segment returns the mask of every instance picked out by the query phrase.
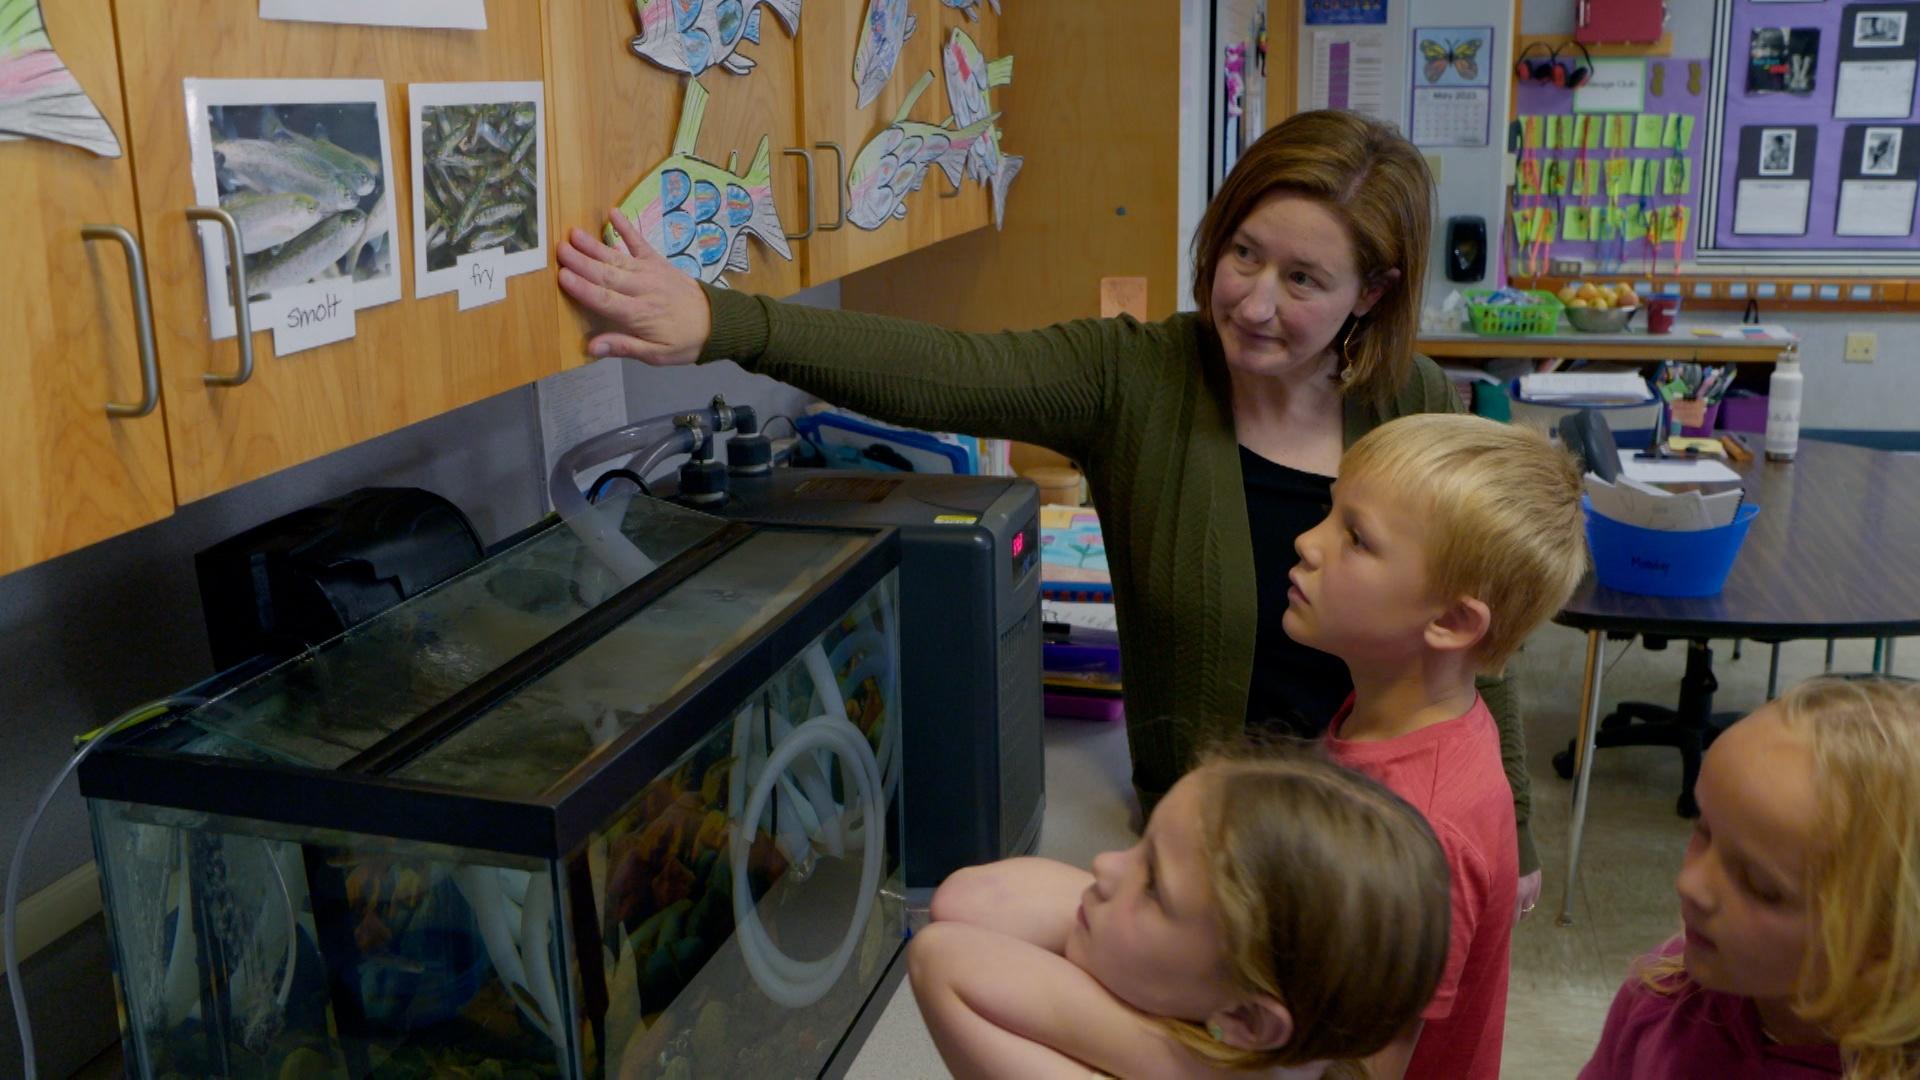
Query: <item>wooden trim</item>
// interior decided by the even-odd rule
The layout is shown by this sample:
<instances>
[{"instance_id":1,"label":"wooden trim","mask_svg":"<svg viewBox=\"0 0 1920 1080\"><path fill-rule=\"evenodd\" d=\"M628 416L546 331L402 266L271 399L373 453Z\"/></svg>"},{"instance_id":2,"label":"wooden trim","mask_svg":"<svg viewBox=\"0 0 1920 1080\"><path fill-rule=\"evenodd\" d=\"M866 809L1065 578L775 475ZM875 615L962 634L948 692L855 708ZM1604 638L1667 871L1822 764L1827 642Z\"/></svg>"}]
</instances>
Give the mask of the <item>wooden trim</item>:
<instances>
[{"instance_id":1,"label":"wooden trim","mask_svg":"<svg viewBox=\"0 0 1920 1080\"><path fill-rule=\"evenodd\" d=\"M1584 43L1590 55L1596 58L1632 56L1664 57L1672 55L1673 36L1669 31L1655 41L1648 43ZM1534 43L1544 44L1550 47L1567 44L1574 40L1572 34L1515 35L1514 46L1516 60L1521 50ZM1515 0L1515 25L1519 27L1523 0ZM1573 48L1566 51L1578 54L1578 48Z\"/></svg>"},{"instance_id":2,"label":"wooden trim","mask_svg":"<svg viewBox=\"0 0 1920 1080\"><path fill-rule=\"evenodd\" d=\"M1599 360L1650 363L1666 360L1721 363L1773 363L1790 344L1783 342L1771 347L1748 345L1725 345L1683 334L1648 338L1645 344L1610 342L1586 344L1574 341L1520 337L1465 339L1416 339L1415 351L1436 360L1479 360L1497 358Z\"/></svg>"},{"instance_id":3,"label":"wooden trim","mask_svg":"<svg viewBox=\"0 0 1920 1080\"><path fill-rule=\"evenodd\" d=\"M1768 275L1712 275L1696 273L1645 275L1630 268L1620 272L1509 278L1510 287L1556 291L1570 281L1591 280L1624 281L1637 285L1650 280L1657 292L1661 286L1679 286L1684 306L1697 310L1742 311L1750 299L1758 302L1763 312L1855 312L1898 313L1920 310L1920 283L1901 279L1776 277ZM1874 291L1870 299L1856 298L1853 291L1864 287ZM1822 288L1837 290L1837 299L1820 299ZM1712 289L1712 296L1700 296L1696 290L1702 284ZM1795 297L1797 289L1804 289L1810 295ZM1769 287L1773 295L1759 295Z\"/></svg>"},{"instance_id":4,"label":"wooden trim","mask_svg":"<svg viewBox=\"0 0 1920 1080\"><path fill-rule=\"evenodd\" d=\"M40 951L73 931L102 910L98 866L94 861L88 861L37 892L21 900L16 915L18 957L23 963Z\"/></svg>"},{"instance_id":5,"label":"wooden trim","mask_svg":"<svg viewBox=\"0 0 1920 1080\"><path fill-rule=\"evenodd\" d=\"M1302 33L1302 0L1269 0L1267 33L1266 122L1271 127L1299 111L1298 76L1295 62Z\"/></svg>"}]
</instances>

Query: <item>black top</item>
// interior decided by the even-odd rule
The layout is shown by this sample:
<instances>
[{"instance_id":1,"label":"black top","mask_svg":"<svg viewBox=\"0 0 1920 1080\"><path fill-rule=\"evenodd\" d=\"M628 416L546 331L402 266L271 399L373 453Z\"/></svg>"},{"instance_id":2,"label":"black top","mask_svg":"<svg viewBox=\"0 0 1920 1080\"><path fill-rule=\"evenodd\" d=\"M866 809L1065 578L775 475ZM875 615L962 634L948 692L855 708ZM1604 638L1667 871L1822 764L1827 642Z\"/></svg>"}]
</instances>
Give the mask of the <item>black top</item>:
<instances>
[{"instance_id":1,"label":"black top","mask_svg":"<svg viewBox=\"0 0 1920 1080\"><path fill-rule=\"evenodd\" d=\"M1253 548L1258 610L1253 669L1246 716L1249 731L1313 738L1321 734L1353 688L1344 662L1326 653L1293 642L1281 622L1288 605L1289 574L1298 561L1295 539L1321 522L1331 506L1333 478L1290 468L1269 460L1242 446L1239 451Z\"/></svg>"}]
</instances>

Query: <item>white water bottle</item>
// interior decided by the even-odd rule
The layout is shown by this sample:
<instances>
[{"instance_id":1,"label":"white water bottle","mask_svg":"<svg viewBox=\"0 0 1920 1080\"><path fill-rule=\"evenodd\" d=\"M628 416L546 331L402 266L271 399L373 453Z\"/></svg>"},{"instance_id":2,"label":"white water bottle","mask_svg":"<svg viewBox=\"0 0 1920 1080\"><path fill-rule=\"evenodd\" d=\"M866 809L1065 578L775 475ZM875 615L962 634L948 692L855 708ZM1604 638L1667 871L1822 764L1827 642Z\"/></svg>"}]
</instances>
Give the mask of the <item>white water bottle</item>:
<instances>
[{"instance_id":1,"label":"white water bottle","mask_svg":"<svg viewBox=\"0 0 1920 1080\"><path fill-rule=\"evenodd\" d=\"M1800 415L1803 386L1803 377L1796 352L1788 351L1779 358L1770 380L1764 448L1768 460L1789 461L1794 458L1799 437Z\"/></svg>"}]
</instances>

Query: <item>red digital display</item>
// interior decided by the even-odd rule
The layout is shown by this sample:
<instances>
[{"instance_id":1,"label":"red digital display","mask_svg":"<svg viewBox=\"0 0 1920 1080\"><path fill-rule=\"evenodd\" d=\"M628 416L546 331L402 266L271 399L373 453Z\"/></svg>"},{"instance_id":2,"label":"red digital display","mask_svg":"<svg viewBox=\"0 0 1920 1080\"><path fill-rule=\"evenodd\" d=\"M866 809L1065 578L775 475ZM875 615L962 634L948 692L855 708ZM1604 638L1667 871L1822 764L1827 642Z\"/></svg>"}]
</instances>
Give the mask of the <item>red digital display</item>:
<instances>
[{"instance_id":1,"label":"red digital display","mask_svg":"<svg viewBox=\"0 0 1920 1080\"><path fill-rule=\"evenodd\" d=\"M1017 559L1024 553L1026 546L1026 536L1024 532L1014 534L1012 539L1011 550L1012 556Z\"/></svg>"}]
</instances>

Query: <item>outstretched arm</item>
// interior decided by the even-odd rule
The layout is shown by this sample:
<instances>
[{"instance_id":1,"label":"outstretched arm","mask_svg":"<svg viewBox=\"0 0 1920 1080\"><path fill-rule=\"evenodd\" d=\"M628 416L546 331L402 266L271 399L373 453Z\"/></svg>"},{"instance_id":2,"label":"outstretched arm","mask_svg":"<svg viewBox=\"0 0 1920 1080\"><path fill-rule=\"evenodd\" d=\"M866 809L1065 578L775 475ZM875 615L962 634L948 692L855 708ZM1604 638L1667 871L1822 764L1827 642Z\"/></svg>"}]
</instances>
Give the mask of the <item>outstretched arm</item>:
<instances>
[{"instance_id":1,"label":"outstretched arm","mask_svg":"<svg viewBox=\"0 0 1920 1080\"><path fill-rule=\"evenodd\" d=\"M1164 324L1141 325L1130 319L1083 319L1029 332L959 333L908 320L793 305L699 284L671 266L648 246L634 225L616 211L610 218L620 241L612 246L575 228L558 249L561 289L608 328L589 340L591 354L632 357L655 365L725 358L886 422L936 430L1015 438L1051 447L1083 461L1112 425L1122 381L1154 363L1182 363L1191 346L1175 340L1183 331Z\"/></svg>"}]
</instances>

